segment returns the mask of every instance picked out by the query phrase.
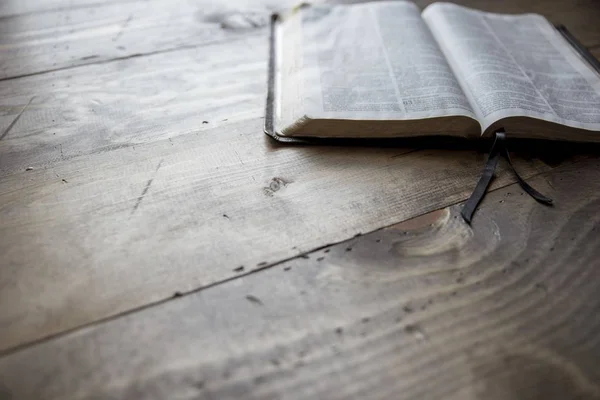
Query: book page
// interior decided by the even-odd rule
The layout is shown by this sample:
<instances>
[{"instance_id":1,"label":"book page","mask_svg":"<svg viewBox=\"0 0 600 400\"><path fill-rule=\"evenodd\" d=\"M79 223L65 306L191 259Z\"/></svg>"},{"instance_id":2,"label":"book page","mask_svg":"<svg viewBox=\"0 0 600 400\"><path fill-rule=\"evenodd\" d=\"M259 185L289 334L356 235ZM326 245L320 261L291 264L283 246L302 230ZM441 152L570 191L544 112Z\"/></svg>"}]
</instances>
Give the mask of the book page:
<instances>
[{"instance_id":1,"label":"book page","mask_svg":"<svg viewBox=\"0 0 600 400\"><path fill-rule=\"evenodd\" d=\"M301 36L301 16L298 12L287 17L285 24L280 24L276 26L276 34L280 39L275 41L275 58L275 79L276 83L275 88L276 91L275 96L282 100L276 103L275 116L275 125L280 127L291 126L300 118L304 115L302 92L302 64L301 49L302 45ZM285 37L285 43L281 39Z\"/></svg>"},{"instance_id":2,"label":"book page","mask_svg":"<svg viewBox=\"0 0 600 400\"><path fill-rule=\"evenodd\" d=\"M535 14L517 15L506 15L487 13L448 3L436 3L424 9L423 16L452 66L485 129L497 120L507 117L531 117L572 127L590 130L600 130L600 77L565 40L544 17Z\"/></svg>"},{"instance_id":3,"label":"book page","mask_svg":"<svg viewBox=\"0 0 600 400\"><path fill-rule=\"evenodd\" d=\"M473 110L433 36L422 19L418 8L410 2L389 1L348 6L314 5L302 9L302 50L303 104L305 112L310 118L346 119L357 120L399 120L428 118L452 115L468 116L475 119Z\"/></svg>"}]
</instances>

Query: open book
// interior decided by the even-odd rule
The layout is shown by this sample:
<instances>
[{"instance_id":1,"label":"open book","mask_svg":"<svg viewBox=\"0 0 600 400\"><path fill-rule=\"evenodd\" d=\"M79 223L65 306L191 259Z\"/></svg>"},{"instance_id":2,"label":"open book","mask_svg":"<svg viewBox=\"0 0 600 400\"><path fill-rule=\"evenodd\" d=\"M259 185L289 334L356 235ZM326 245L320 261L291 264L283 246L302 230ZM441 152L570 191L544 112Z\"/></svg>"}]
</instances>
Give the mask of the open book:
<instances>
[{"instance_id":1,"label":"open book","mask_svg":"<svg viewBox=\"0 0 600 400\"><path fill-rule=\"evenodd\" d=\"M600 75L582 49L576 49L556 28L539 14L507 15L487 13L448 3L434 3L422 12L411 2L386 1L349 5L318 5L302 6L275 19L271 43L270 87L266 132L279 139L291 141L300 137L361 137L370 138L445 135L474 138L491 136L502 127L511 137L521 137L600 142Z\"/></svg>"}]
</instances>

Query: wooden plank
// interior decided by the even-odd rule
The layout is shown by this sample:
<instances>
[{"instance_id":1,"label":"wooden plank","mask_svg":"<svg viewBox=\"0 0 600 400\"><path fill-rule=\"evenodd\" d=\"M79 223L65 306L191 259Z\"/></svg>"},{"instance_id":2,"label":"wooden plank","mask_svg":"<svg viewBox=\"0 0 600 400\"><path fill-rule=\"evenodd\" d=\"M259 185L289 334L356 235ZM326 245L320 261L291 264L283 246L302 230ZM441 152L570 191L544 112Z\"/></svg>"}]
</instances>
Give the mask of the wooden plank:
<instances>
[{"instance_id":1,"label":"wooden plank","mask_svg":"<svg viewBox=\"0 0 600 400\"><path fill-rule=\"evenodd\" d=\"M0 349L7 349L134 308L233 277L241 264L250 270L371 230L465 199L472 189L482 168L484 155L473 150L444 151L432 149L403 156L411 148L377 147L286 147L273 144L262 135L262 114L266 75L266 40L264 32L217 45L129 59L7 81L0 89L0 97L8 113L1 118L4 138L0 142L0 251L3 255L0 277ZM518 163L525 177L549 169L535 157ZM504 172L495 185L510 184L513 176Z\"/></svg>"},{"instance_id":2,"label":"wooden plank","mask_svg":"<svg viewBox=\"0 0 600 400\"><path fill-rule=\"evenodd\" d=\"M307 256L156 306L0 357L0 382L17 399L160 398L230 399L324 398L417 399L600 398L600 341L600 306L598 270L600 266L600 160L596 159L558 168L531 180L532 184L556 199L555 207L542 207L513 185L489 194L470 228L461 221L457 205L313 253Z\"/></svg>"},{"instance_id":3,"label":"wooden plank","mask_svg":"<svg viewBox=\"0 0 600 400\"><path fill-rule=\"evenodd\" d=\"M175 0L127 1L123 2L86 0L74 8L68 0L49 0L38 5L31 1L6 3L0 7L0 16L15 13L20 14L3 18L0 28L0 79L26 75L104 61L198 45L230 36L236 30L254 30L265 26L272 11L295 6L295 0L277 1L273 0L233 1L222 2L206 0L199 1ZM464 0L457 3L494 12L522 13L536 12L547 16L551 21L566 24L585 45L592 46L600 44L600 31L596 23L600 16L600 5L594 0L585 0L574 3L560 0L523 2L515 1L508 2ZM424 7L433 1L416 1L419 6ZM34 10L46 10L41 13Z\"/></svg>"},{"instance_id":4,"label":"wooden plank","mask_svg":"<svg viewBox=\"0 0 600 400\"><path fill-rule=\"evenodd\" d=\"M266 70L267 43L264 32L229 41L225 44L216 44L176 52L129 59L7 81L0 88L0 148L0 176L32 166L40 168L58 161L95 152L177 136L194 130L200 132L215 126L225 126L229 123L263 116ZM595 48L595 55L600 54L600 48Z\"/></svg>"},{"instance_id":5,"label":"wooden plank","mask_svg":"<svg viewBox=\"0 0 600 400\"><path fill-rule=\"evenodd\" d=\"M111 2L121 1L122 3L130 1L140 1L138 0L79 0L75 2L71 0L21 0L17 1L4 1L0 3L0 18L12 17L25 14L42 13L51 11L66 10L71 10L104 4Z\"/></svg>"},{"instance_id":6,"label":"wooden plank","mask_svg":"<svg viewBox=\"0 0 600 400\"><path fill-rule=\"evenodd\" d=\"M161 54L124 60L7 81L0 88L0 105L6 112L0 116L0 132L6 132L0 143L0 175L20 171L29 166L39 168L81 155L171 138L191 132L205 134L209 128L216 134L221 134L213 128L243 121L257 120L263 115L266 86L266 66L267 45L265 35L250 36L233 41L180 51L175 54ZM252 137L261 137L261 130L252 124Z\"/></svg>"},{"instance_id":7,"label":"wooden plank","mask_svg":"<svg viewBox=\"0 0 600 400\"><path fill-rule=\"evenodd\" d=\"M8 175L0 181L0 252L3 256L0 274L0 348L5 349L172 296L230 278L240 264L250 271L332 242L336 242L467 198L481 171L485 155L474 150L427 150L414 152L397 147L277 146L261 132L261 118L159 141L73 158L48 167ZM518 168L526 177L551 168L537 159L517 159ZM495 185L506 185L515 179L504 169Z\"/></svg>"},{"instance_id":8,"label":"wooden plank","mask_svg":"<svg viewBox=\"0 0 600 400\"><path fill-rule=\"evenodd\" d=\"M225 118L230 122L262 117L265 92L267 43L265 30L246 32L240 35L228 35L215 23L211 23L217 31L207 34L206 40L226 40L226 44L219 43L170 53L139 57L6 81L0 87L0 176L32 166L42 167L59 160L98 151L172 137L195 130L200 131L207 128L202 122L226 126ZM100 48L84 40L81 44L86 51ZM28 59L18 66L20 71L24 65L42 65L32 59ZM168 29L177 29L169 26L161 37L169 37ZM136 45L144 41L134 37ZM594 15L592 8L586 15Z\"/></svg>"},{"instance_id":9,"label":"wooden plank","mask_svg":"<svg viewBox=\"0 0 600 400\"><path fill-rule=\"evenodd\" d=\"M257 30L261 30L264 36L266 29L259 29L267 25L270 13L281 7L292 7L293 1L256 0L252 2L238 1L219 2L207 0L192 2L185 0L153 0L149 2L137 1L92 3L84 7L62 8L41 13L26 14L3 18L0 28L0 56L3 61L0 65L0 80L111 60L171 50L183 47L192 47Z\"/></svg>"}]
</instances>

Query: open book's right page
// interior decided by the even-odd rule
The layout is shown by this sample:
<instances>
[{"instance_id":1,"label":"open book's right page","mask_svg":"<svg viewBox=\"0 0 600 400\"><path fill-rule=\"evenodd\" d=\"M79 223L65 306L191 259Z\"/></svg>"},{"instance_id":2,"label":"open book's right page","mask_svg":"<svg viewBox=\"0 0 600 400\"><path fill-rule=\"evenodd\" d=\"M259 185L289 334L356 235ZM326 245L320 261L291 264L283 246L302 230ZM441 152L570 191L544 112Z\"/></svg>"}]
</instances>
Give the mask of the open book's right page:
<instances>
[{"instance_id":1,"label":"open book's right page","mask_svg":"<svg viewBox=\"0 0 600 400\"><path fill-rule=\"evenodd\" d=\"M442 49L472 105L484 129L485 134L491 133L491 128L497 129L502 119L518 120L518 117L529 117L556 124L540 124L545 128L533 133L531 128L520 135L531 137L591 140L589 138L565 137L564 128L562 134L550 131L559 124L573 128L571 135L588 135L600 139L600 126L600 77L566 41L544 17L535 14L515 15L503 15L483 12L448 3L435 3L424 10L422 15Z\"/></svg>"}]
</instances>

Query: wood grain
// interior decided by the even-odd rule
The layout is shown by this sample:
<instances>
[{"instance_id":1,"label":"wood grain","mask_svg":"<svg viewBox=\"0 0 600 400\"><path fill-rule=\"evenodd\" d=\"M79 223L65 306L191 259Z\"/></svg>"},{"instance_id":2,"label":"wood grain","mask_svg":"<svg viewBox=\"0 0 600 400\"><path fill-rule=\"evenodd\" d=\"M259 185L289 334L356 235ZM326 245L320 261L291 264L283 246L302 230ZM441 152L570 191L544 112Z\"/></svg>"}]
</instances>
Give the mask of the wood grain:
<instances>
[{"instance_id":1,"label":"wood grain","mask_svg":"<svg viewBox=\"0 0 600 400\"><path fill-rule=\"evenodd\" d=\"M248 272L327 244L339 241L466 199L475 184L485 155L469 149L413 151L411 147L288 147L275 145L261 133L266 76L266 31L258 29L228 38L226 42L81 67L4 81L0 89L2 106L0 152L0 251L3 255L0 272L0 350L4 350L185 292L231 278L242 264ZM518 167L525 178L551 168L536 157L518 159ZM503 171L495 187L512 183L513 176ZM212 23L221 31L228 25ZM97 7L118 7L112 2ZM142 7L128 2L122 7ZM94 5L76 10L88 12Z\"/></svg>"},{"instance_id":2,"label":"wood grain","mask_svg":"<svg viewBox=\"0 0 600 400\"><path fill-rule=\"evenodd\" d=\"M360 398L381 399L600 399L600 340L599 256L600 242L600 161L596 159L558 168L531 180L532 184L556 199L556 207L541 207L514 185L489 193L470 229L458 216L460 206L443 209L319 251L143 311L100 324L0 357L0 382L18 399L117 399L136 398L227 399L232 398L265 399Z\"/></svg>"},{"instance_id":3,"label":"wood grain","mask_svg":"<svg viewBox=\"0 0 600 400\"><path fill-rule=\"evenodd\" d=\"M7 1L0 5L0 58L0 79L27 75L151 53L170 51L183 47L192 47L256 30L265 26L271 12L292 7L297 3L293 0L277 1L273 0L233 1L222 2L214 0L189 1L185 0L112 1L87 0L75 3L69 0L47 0L38 2L29 1ZM587 46L600 45L600 34L596 22L600 16L600 5L594 0L567 2L561 0L520 2L514 1L509 2L462 0L457 3L494 12L518 13L533 12L543 14L553 22L565 24ZM423 8L434 1L422 0L416 3Z\"/></svg>"},{"instance_id":4,"label":"wood grain","mask_svg":"<svg viewBox=\"0 0 600 400\"><path fill-rule=\"evenodd\" d=\"M184 47L194 47L207 43L214 42L260 30L264 33L271 12L293 6L293 1L260 0L249 2L240 0L224 2L213 0L192 1L182 0L163 0L131 1L87 2L77 7L69 7L70 2L63 1L63 7L55 0L48 11L3 17L0 27L0 80L111 60L173 50Z\"/></svg>"},{"instance_id":5,"label":"wood grain","mask_svg":"<svg viewBox=\"0 0 600 400\"><path fill-rule=\"evenodd\" d=\"M0 252L3 256L0 277L0 348L5 349L115 314L235 276L238 265L251 271L321 246L339 241L467 198L482 168L485 154L470 150L428 150L412 152L405 148L385 147L330 147L275 146L261 131L261 119L157 141L65 160L50 167L10 174L0 181ZM518 159L519 168L525 177L551 168L537 159ZM495 187L513 182L514 178L507 170L501 170Z\"/></svg>"},{"instance_id":6,"label":"wood grain","mask_svg":"<svg viewBox=\"0 0 600 400\"><path fill-rule=\"evenodd\" d=\"M266 84L266 61L267 49L266 36L250 36L229 42L180 51L176 54L161 54L124 60L8 81L0 87L0 98L7 112L0 117L0 132L4 132L20 114L19 120L0 141L0 175L24 170L28 165L37 169L79 156L176 137L183 134L220 134L216 127L224 128L241 121L249 121L246 133L262 139L262 129L256 123L263 115ZM21 114L24 106L30 102L26 112Z\"/></svg>"},{"instance_id":7,"label":"wood grain","mask_svg":"<svg viewBox=\"0 0 600 400\"><path fill-rule=\"evenodd\" d=\"M0 176L32 166L43 167L60 160L134 144L169 138L218 125L225 126L230 122L254 119L263 115L266 76L267 32L261 28L235 30L226 27L236 23L236 6L250 17L266 16L275 6L266 0L245 5L234 3L194 3L210 21L204 35L197 36L206 45L170 52L130 58L122 53L123 59L98 64L104 58L79 60L83 63L97 64L6 81L0 87L0 132L6 133L0 141ZM140 7L150 15L161 10L135 3L122 4L105 3L97 7L115 7L113 11L124 23L122 7ZM89 51L103 48L90 42L90 36L73 33L75 38L81 37L81 46L85 51L81 58L90 57ZM595 14L595 8L586 3L581 9L564 3L583 20ZM134 33L131 39L135 46L143 46L158 34ZM167 26L154 26L162 40L170 38L170 30L182 25L174 22ZM35 58L19 59L16 68L20 71L32 65L38 67L44 64ZM150 4L177 9L173 4L155 0ZM73 16L73 21L83 20L83 28L92 24L82 16ZM586 44L593 43L575 28L574 32ZM46 56L59 57L62 51L42 51ZM519 6L508 4L508 11L517 12ZM540 5L534 2L530 11L541 11ZM143 54L142 48L135 47L130 54ZM595 28L584 32L600 34L600 29ZM548 12L559 6L548 3ZM557 16L569 14L558 8ZM81 8L80 12L89 14L90 8ZM186 19L193 14L182 9ZM222 22L233 17L228 26ZM29 44L35 40L23 36ZM13 57L3 57L9 64ZM31 102L30 106L22 113L24 106ZM75 50L75 44L65 44ZM208 121L211 125L205 126L202 121ZM481 7L492 7L484 2Z\"/></svg>"},{"instance_id":8,"label":"wood grain","mask_svg":"<svg viewBox=\"0 0 600 400\"><path fill-rule=\"evenodd\" d=\"M70 10L115 2L140 1L138 0L79 0L76 2L69 0L7 0L0 3L0 18L7 19L11 17L27 14L44 13L49 11Z\"/></svg>"}]
</instances>

